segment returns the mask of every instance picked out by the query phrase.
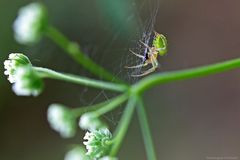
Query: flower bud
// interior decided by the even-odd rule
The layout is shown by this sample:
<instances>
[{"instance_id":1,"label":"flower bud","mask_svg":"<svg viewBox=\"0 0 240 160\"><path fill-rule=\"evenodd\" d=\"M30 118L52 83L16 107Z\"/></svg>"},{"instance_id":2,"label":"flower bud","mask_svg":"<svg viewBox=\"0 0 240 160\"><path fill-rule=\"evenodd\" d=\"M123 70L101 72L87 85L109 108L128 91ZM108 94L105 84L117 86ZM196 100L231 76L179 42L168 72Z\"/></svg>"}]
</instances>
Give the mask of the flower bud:
<instances>
[{"instance_id":1,"label":"flower bud","mask_svg":"<svg viewBox=\"0 0 240 160\"><path fill-rule=\"evenodd\" d=\"M78 147L75 147L68 152L67 153L65 156L64 160L90 160L90 159L86 154L86 152L84 148L80 146L76 146Z\"/></svg>"},{"instance_id":2,"label":"flower bud","mask_svg":"<svg viewBox=\"0 0 240 160\"><path fill-rule=\"evenodd\" d=\"M50 124L51 128L52 128L60 134L63 138L67 138L72 137L75 135L77 127L76 120L76 119L71 110L68 108L62 105L58 104L53 104L49 106L47 113L48 120Z\"/></svg>"},{"instance_id":3,"label":"flower bud","mask_svg":"<svg viewBox=\"0 0 240 160\"><path fill-rule=\"evenodd\" d=\"M37 96L42 92L44 85L42 79L34 69L28 57L20 53L11 53L9 56L8 60L4 60L4 67L5 69L4 74L8 76L9 83L13 83L13 84L12 88L16 95L24 96L28 96L32 95L33 96Z\"/></svg>"},{"instance_id":4,"label":"flower bud","mask_svg":"<svg viewBox=\"0 0 240 160\"><path fill-rule=\"evenodd\" d=\"M22 44L32 44L38 42L41 38L45 28L47 27L48 20L47 19L47 12L45 7L43 4L36 2L35 2L23 7L19 10L18 16L15 21L13 25L13 29L15 34L15 37L16 41Z\"/></svg>"},{"instance_id":5,"label":"flower bud","mask_svg":"<svg viewBox=\"0 0 240 160\"><path fill-rule=\"evenodd\" d=\"M37 96L42 92L43 88L44 85L42 80L34 70L32 67L33 66L27 65L29 66L18 67L16 70L15 75L16 77L15 82L12 87L12 88L16 95L23 96Z\"/></svg>"},{"instance_id":6,"label":"flower bud","mask_svg":"<svg viewBox=\"0 0 240 160\"><path fill-rule=\"evenodd\" d=\"M100 160L119 160L115 157L105 156L99 159Z\"/></svg>"},{"instance_id":7,"label":"flower bud","mask_svg":"<svg viewBox=\"0 0 240 160\"><path fill-rule=\"evenodd\" d=\"M98 117L94 112L90 112L83 114L80 119L79 124L80 127L85 130L94 130L104 128L106 128L106 126Z\"/></svg>"}]
</instances>

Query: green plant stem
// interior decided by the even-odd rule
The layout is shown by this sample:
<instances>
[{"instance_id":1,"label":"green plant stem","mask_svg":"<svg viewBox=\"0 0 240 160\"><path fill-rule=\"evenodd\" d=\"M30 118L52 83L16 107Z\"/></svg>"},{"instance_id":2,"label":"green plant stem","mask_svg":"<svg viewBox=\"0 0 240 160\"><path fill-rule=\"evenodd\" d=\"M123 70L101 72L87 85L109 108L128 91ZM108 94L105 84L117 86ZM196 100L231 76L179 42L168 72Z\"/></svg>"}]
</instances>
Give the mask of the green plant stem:
<instances>
[{"instance_id":1,"label":"green plant stem","mask_svg":"<svg viewBox=\"0 0 240 160\"><path fill-rule=\"evenodd\" d=\"M127 94L122 94L124 95L121 95L117 97L100 103L90 106L83 107L74 109L72 109L72 111L76 117L78 117L87 112L92 112L96 111L96 115L99 116L100 116L112 110L118 106L122 103L127 100L128 96Z\"/></svg>"},{"instance_id":2,"label":"green plant stem","mask_svg":"<svg viewBox=\"0 0 240 160\"><path fill-rule=\"evenodd\" d=\"M95 114L98 116L100 116L114 109L127 100L128 96L129 96L128 93L126 93L124 94L119 96L115 98L111 101L112 102L107 104L103 107L102 107L95 111Z\"/></svg>"},{"instance_id":3,"label":"green plant stem","mask_svg":"<svg viewBox=\"0 0 240 160\"><path fill-rule=\"evenodd\" d=\"M87 56L82 52L78 44L74 42L72 42L67 38L59 31L54 27L53 26L49 26L46 30L45 33L47 37L48 37L64 50L66 50L64 51L70 55L68 56L70 56L87 70L99 77L104 79L106 80L122 83L124 82L120 80L110 73L104 69L104 68L97 64L93 61Z\"/></svg>"},{"instance_id":4,"label":"green plant stem","mask_svg":"<svg viewBox=\"0 0 240 160\"><path fill-rule=\"evenodd\" d=\"M240 58L235 59L222 62L218 63L200 67L189 69L177 71L173 71L164 73L156 74L149 76L143 79L132 87L131 86L133 92L140 93L142 93L148 89L160 84L167 83L175 81L189 79L206 76L212 74L214 74L230 70L240 67Z\"/></svg>"},{"instance_id":5,"label":"green plant stem","mask_svg":"<svg viewBox=\"0 0 240 160\"><path fill-rule=\"evenodd\" d=\"M120 147L124 137L128 129L129 124L131 120L132 116L133 115L136 103L136 97L132 96L129 100L127 105L124 111L123 116L122 116L119 124L115 132L114 138L113 141L114 142L111 149L110 153L110 157L111 156L115 157Z\"/></svg>"},{"instance_id":6,"label":"green plant stem","mask_svg":"<svg viewBox=\"0 0 240 160\"><path fill-rule=\"evenodd\" d=\"M44 78L48 78L60 80L74 83L86 86L103 89L114 91L122 92L127 91L129 87L125 85L121 84L118 84L96 80L84 77L73 75L60 73L46 68L38 67L34 67L34 69L38 72L40 76Z\"/></svg>"},{"instance_id":7,"label":"green plant stem","mask_svg":"<svg viewBox=\"0 0 240 160\"><path fill-rule=\"evenodd\" d=\"M148 160L157 160L157 156L156 155L152 138L150 131L150 129L146 112L143 101L139 96L138 101L137 111L139 122L140 122L140 126L142 133L144 141L146 151Z\"/></svg>"},{"instance_id":8,"label":"green plant stem","mask_svg":"<svg viewBox=\"0 0 240 160\"><path fill-rule=\"evenodd\" d=\"M95 111L101 108L110 103L112 103L110 102L114 100L115 99L110 99L112 100L109 100L96 104L90 106L86 106L78 108L76 108L72 109L72 113L76 116L74 117L78 117L87 112L90 112Z\"/></svg>"}]
</instances>

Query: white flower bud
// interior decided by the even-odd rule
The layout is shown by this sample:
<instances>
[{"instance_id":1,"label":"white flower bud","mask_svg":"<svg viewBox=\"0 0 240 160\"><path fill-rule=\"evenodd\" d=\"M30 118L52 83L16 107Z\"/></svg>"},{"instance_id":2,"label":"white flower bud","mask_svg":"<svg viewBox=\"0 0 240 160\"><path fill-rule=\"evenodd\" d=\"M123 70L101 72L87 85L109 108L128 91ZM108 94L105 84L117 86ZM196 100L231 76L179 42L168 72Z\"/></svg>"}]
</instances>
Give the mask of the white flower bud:
<instances>
[{"instance_id":1,"label":"white flower bud","mask_svg":"<svg viewBox=\"0 0 240 160\"><path fill-rule=\"evenodd\" d=\"M38 42L41 38L44 30L47 25L47 12L44 6L40 3L35 2L23 7L19 10L19 12L18 16L16 19L13 25L13 28L15 33L15 37L16 41L22 44L30 44Z\"/></svg>"},{"instance_id":2,"label":"white flower bud","mask_svg":"<svg viewBox=\"0 0 240 160\"><path fill-rule=\"evenodd\" d=\"M119 160L115 157L105 156L99 159L100 160Z\"/></svg>"},{"instance_id":3,"label":"white flower bud","mask_svg":"<svg viewBox=\"0 0 240 160\"><path fill-rule=\"evenodd\" d=\"M47 113L48 120L50 124L50 125L55 131L59 132L59 133L63 138L67 138L72 137L75 135L77 127L76 120L76 119L71 110L68 108L62 105L58 104L53 104L49 106Z\"/></svg>"},{"instance_id":4,"label":"white flower bud","mask_svg":"<svg viewBox=\"0 0 240 160\"><path fill-rule=\"evenodd\" d=\"M5 70L4 74L8 76L8 79L10 83L14 83L16 81L16 77L15 73L17 68L22 66L31 65L31 63L27 56L24 55L20 53L11 53L10 55L9 53L9 57L7 61L6 59L4 62L4 66Z\"/></svg>"},{"instance_id":5,"label":"white flower bud","mask_svg":"<svg viewBox=\"0 0 240 160\"><path fill-rule=\"evenodd\" d=\"M29 66L18 67L16 70L15 75L16 77L15 82L12 87L12 88L16 95L23 96L37 96L42 92L44 84L43 84L42 80L38 75L33 69L32 66L28 65Z\"/></svg>"},{"instance_id":6,"label":"white flower bud","mask_svg":"<svg viewBox=\"0 0 240 160\"><path fill-rule=\"evenodd\" d=\"M90 159L87 155L86 157L86 153L85 149L79 146L74 148L68 152L67 153L65 156L64 160L90 160Z\"/></svg>"},{"instance_id":7,"label":"white flower bud","mask_svg":"<svg viewBox=\"0 0 240 160\"><path fill-rule=\"evenodd\" d=\"M80 119L79 124L80 128L84 129L85 130L94 130L104 128L106 128L106 125L100 120L96 114L92 112L88 112L88 113L83 114Z\"/></svg>"},{"instance_id":8,"label":"white flower bud","mask_svg":"<svg viewBox=\"0 0 240 160\"><path fill-rule=\"evenodd\" d=\"M4 67L5 69L4 74L8 76L9 83L13 83L13 84L12 88L16 95L24 96L28 96L32 95L35 96L39 95L42 91L44 86L42 80L39 76L37 72L33 69L32 65L28 57L20 53L11 53L9 56L8 60L4 60Z\"/></svg>"},{"instance_id":9,"label":"white flower bud","mask_svg":"<svg viewBox=\"0 0 240 160\"><path fill-rule=\"evenodd\" d=\"M87 152L86 155L90 155L88 156L95 158L100 158L105 155L109 152L111 146L109 142L112 140L112 135L110 131L107 128L103 129L87 132L86 133L83 139L88 141L84 141L83 144L86 145Z\"/></svg>"}]
</instances>

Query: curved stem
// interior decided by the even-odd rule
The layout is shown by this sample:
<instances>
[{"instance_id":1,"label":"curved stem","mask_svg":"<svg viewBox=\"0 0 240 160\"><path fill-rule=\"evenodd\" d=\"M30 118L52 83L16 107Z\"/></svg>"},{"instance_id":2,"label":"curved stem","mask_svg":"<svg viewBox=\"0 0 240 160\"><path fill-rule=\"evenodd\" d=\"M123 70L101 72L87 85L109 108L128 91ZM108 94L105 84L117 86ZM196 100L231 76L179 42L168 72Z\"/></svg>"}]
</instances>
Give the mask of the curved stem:
<instances>
[{"instance_id":1,"label":"curved stem","mask_svg":"<svg viewBox=\"0 0 240 160\"><path fill-rule=\"evenodd\" d=\"M94 112L97 117L98 117L114 109L124 102L125 101L127 100L128 96L127 94L122 94L124 95L121 95L117 97L107 101L101 102L101 103L90 106L83 107L74 109L72 109L72 111L76 118L77 117L78 117L87 112Z\"/></svg>"},{"instance_id":2,"label":"curved stem","mask_svg":"<svg viewBox=\"0 0 240 160\"><path fill-rule=\"evenodd\" d=\"M238 58L236 59L230 60L223 62L209 65L195 68L191 69L182 70L178 71L174 71L163 73L157 74L150 76L147 77L143 79L138 83L131 87L133 92L137 93L141 93L147 90L148 89L160 84L167 83L174 81L189 79L201 77L226 71L240 67L240 58Z\"/></svg>"},{"instance_id":3,"label":"curved stem","mask_svg":"<svg viewBox=\"0 0 240 160\"><path fill-rule=\"evenodd\" d=\"M110 103L115 99L110 99L112 100L109 100L96 104L90 106L86 106L78 108L76 108L72 109L72 113L76 116L74 117L78 117L87 112L90 112L95 111L101 108L102 107L103 107L108 104Z\"/></svg>"},{"instance_id":4,"label":"curved stem","mask_svg":"<svg viewBox=\"0 0 240 160\"><path fill-rule=\"evenodd\" d=\"M97 76L106 80L113 81L121 83L123 83L123 81L122 81L104 69L104 68L97 64L93 61L87 56L82 52L78 44L73 42L72 42L67 38L59 31L54 27L53 26L49 26L46 30L45 33L47 37L48 37L64 50L76 61L86 69Z\"/></svg>"},{"instance_id":5,"label":"curved stem","mask_svg":"<svg viewBox=\"0 0 240 160\"><path fill-rule=\"evenodd\" d=\"M110 101L112 102L107 104L103 107L102 107L95 111L95 114L98 116L100 116L114 109L127 100L128 96L129 96L128 93L126 93L117 97Z\"/></svg>"},{"instance_id":6,"label":"curved stem","mask_svg":"<svg viewBox=\"0 0 240 160\"><path fill-rule=\"evenodd\" d=\"M149 160L157 160L157 157L155 151L153 142L149 125L147 116L144 105L143 101L139 96L138 98L138 102L137 111L138 117L140 124L141 129L144 141L146 151L148 159Z\"/></svg>"},{"instance_id":7,"label":"curved stem","mask_svg":"<svg viewBox=\"0 0 240 160\"><path fill-rule=\"evenodd\" d=\"M76 116L74 117L78 117L87 112L95 112L96 110L96 115L99 116L100 116L112 110L118 106L125 101L128 97L127 93L119 96L103 102L89 106L88 106L77 108L72 109L72 113Z\"/></svg>"},{"instance_id":8,"label":"curved stem","mask_svg":"<svg viewBox=\"0 0 240 160\"><path fill-rule=\"evenodd\" d=\"M132 97L129 101L124 111L123 116L122 116L119 124L115 132L114 138L113 140L114 142L110 152L110 156L116 156L117 153L128 129L129 124L131 119L134 112L136 101L136 97Z\"/></svg>"},{"instance_id":9,"label":"curved stem","mask_svg":"<svg viewBox=\"0 0 240 160\"><path fill-rule=\"evenodd\" d=\"M103 89L114 91L122 92L127 91L129 87L127 85L111 83L110 82L106 82L98 80L96 80L84 77L73 75L60 73L46 68L38 67L34 67L34 69L38 72L40 76L44 78L48 78L60 80L74 83L79 84L86 86Z\"/></svg>"}]
</instances>

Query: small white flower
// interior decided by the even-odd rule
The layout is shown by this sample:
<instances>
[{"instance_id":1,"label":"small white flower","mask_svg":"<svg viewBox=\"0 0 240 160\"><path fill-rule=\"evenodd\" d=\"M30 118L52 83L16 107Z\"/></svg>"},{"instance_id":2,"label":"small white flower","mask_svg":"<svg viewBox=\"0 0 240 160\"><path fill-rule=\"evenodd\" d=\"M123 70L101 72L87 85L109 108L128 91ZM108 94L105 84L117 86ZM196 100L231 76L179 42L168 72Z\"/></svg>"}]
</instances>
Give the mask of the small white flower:
<instances>
[{"instance_id":1,"label":"small white flower","mask_svg":"<svg viewBox=\"0 0 240 160\"><path fill-rule=\"evenodd\" d=\"M94 130L104 128L106 128L106 126L98 117L95 113L91 112L87 113L86 113L81 116L79 123L79 125L82 129L87 130Z\"/></svg>"},{"instance_id":2,"label":"small white flower","mask_svg":"<svg viewBox=\"0 0 240 160\"><path fill-rule=\"evenodd\" d=\"M112 135L110 131L106 128L105 129L95 130L96 131L86 132L86 133L84 137L84 140L88 140L83 142L83 143L86 147L87 151L86 155L90 155L88 156L95 158L100 158L108 153L109 150L111 146L110 142L112 139Z\"/></svg>"},{"instance_id":3,"label":"small white flower","mask_svg":"<svg viewBox=\"0 0 240 160\"><path fill-rule=\"evenodd\" d=\"M76 119L73 114L71 110L68 108L62 105L58 104L53 104L49 106L47 113L48 120L50 124L50 125L55 131L59 132L62 137L65 138L73 137L75 135L77 127L76 121L75 121Z\"/></svg>"},{"instance_id":4,"label":"small white flower","mask_svg":"<svg viewBox=\"0 0 240 160\"><path fill-rule=\"evenodd\" d=\"M4 66L5 70L4 74L8 76L8 79L10 83L14 83L16 81L16 77L15 73L17 68L22 66L31 65L31 63L27 56L24 55L20 53L13 53L9 54L8 60L5 60L4 62Z\"/></svg>"},{"instance_id":5,"label":"small white flower","mask_svg":"<svg viewBox=\"0 0 240 160\"><path fill-rule=\"evenodd\" d=\"M12 88L16 95L23 96L37 96L42 92L43 88L43 84L42 80L38 75L33 69L32 66L28 65L29 66L18 67L16 70L15 74L16 78L15 77L15 82L12 87Z\"/></svg>"},{"instance_id":6,"label":"small white flower","mask_svg":"<svg viewBox=\"0 0 240 160\"><path fill-rule=\"evenodd\" d=\"M19 53L11 53L8 58L9 59L4 61L4 67L5 69L4 74L8 76L8 79L10 83L14 83L12 88L14 92L18 95L24 96L28 96L32 95L35 96L39 95L42 91L43 87L43 83L37 72L33 69L32 65L28 57L23 54Z\"/></svg>"},{"instance_id":7,"label":"small white flower","mask_svg":"<svg viewBox=\"0 0 240 160\"><path fill-rule=\"evenodd\" d=\"M87 155L86 157L86 153L85 149L79 146L74 148L68 152L67 153L65 156L64 160L90 160L90 159Z\"/></svg>"},{"instance_id":8,"label":"small white flower","mask_svg":"<svg viewBox=\"0 0 240 160\"><path fill-rule=\"evenodd\" d=\"M13 25L13 27L15 34L15 40L22 44L30 44L35 43L41 39L42 33L44 29L47 24L47 13L45 7L40 3L35 2L23 7L19 10L18 16Z\"/></svg>"},{"instance_id":9,"label":"small white flower","mask_svg":"<svg viewBox=\"0 0 240 160\"><path fill-rule=\"evenodd\" d=\"M100 160L119 160L115 157L105 156L99 159Z\"/></svg>"},{"instance_id":10,"label":"small white flower","mask_svg":"<svg viewBox=\"0 0 240 160\"><path fill-rule=\"evenodd\" d=\"M16 95L25 96L29 96L31 95L36 96L40 94L42 92L43 88L43 83L37 72L34 70L32 65L28 57L20 53L11 53L9 56L8 60L4 60L4 67L5 69L4 74L8 76L9 83L13 83L13 84L12 88Z\"/></svg>"}]
</instances>

